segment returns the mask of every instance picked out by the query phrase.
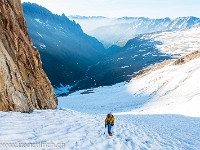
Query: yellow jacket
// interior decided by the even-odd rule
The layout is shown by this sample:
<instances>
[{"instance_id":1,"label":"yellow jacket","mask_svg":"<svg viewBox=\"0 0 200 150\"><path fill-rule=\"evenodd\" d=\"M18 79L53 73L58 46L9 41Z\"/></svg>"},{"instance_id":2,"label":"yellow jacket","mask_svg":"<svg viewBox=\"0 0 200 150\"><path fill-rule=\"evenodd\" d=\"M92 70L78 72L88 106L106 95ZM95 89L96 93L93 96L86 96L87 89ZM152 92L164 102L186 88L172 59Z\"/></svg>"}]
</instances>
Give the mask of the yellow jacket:
<instances>
[{"instance_id":1,"label":"yellow jacket","mask_svg":"<svg viewBox=\"0 0 200 150\"><path fill-rule=\"evenodd\" d=\"M114 118L113 114L111 118L108 117L108 114L105 120L105 125L109 124L113 124L114 126Z\"/></svg>"}]
</instances>

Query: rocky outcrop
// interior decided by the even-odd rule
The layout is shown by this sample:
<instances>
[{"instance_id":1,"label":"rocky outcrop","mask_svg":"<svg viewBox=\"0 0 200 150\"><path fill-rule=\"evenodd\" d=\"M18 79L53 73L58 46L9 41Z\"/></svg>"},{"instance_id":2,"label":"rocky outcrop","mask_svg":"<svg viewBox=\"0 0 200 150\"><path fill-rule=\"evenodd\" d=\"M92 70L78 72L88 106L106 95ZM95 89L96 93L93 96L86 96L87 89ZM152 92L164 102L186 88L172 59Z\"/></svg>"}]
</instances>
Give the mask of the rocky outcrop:
<instances>
[{"instance_id":1,"label":"rocky outcrop","mask_svg":"<svg viewBox=\"0 0 200 150\"><path fill-rule=\"evenodd\" d=\"M150 66L139 71L134 74L133 74L132 78L138 79L143 77L149 74L153 71L160 69L166 66L166 65L170 65L169 64L174 62L176 60L174 59L168 59L170 60L165 60L160 63ZM129 79L128 83L130 81Z\"/></svg>"},{"instance_id":2,"label":"rocky outcrop","mask_svg":"<svg viewBox=\"0 0 200 150\"><path fill-rule=\"evenodd\" d=\"M171 64L174 65L181 65L186 63L192 60L200 57L200 50L196 50L198 51L195 51L189 54L178 59L172 59L166 60L160 63L156 64L152 66L150 66L139 71L134 74L133 74L132 78L138 79L143 77L149 74L153 71L160 69L166 66L167 65ZM131 80L127 81L128 82Z\"/></svg>"},{"instance_id":3,"label":"rocky outcrop","mask_svg":"<svg viewBox=\"0 0 200 150\"><path fill-rule=\"evenodd\" d=\"M23 12L22 6L20 0L0 0L0 111L10 111L29 112L35 109L56 109L58 101L53 88L48 78L42 68L42 65L39 53L38 53L37 49L33 48L31 39L28 34L27 27Z\"/></svg>"},{"instance_id":4,"label":"rocky outcrop","mask_svg":"<svg viewBox=\"0 0 200 150\"><path fill-rule=\"evenodd\" d=\"M186 63L192 60L200 57L200 50L198 50L185 56L177 60L172 64L174 65L181 65Z\"/></svg>"}]
</instances>

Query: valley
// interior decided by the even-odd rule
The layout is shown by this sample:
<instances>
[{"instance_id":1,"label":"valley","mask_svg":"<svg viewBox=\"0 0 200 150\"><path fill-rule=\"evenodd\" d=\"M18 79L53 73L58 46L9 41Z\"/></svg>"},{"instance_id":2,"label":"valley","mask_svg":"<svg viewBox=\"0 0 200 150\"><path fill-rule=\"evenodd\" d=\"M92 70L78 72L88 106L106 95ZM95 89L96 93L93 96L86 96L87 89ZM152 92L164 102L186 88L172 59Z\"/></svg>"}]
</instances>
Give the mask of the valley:
<instances>
[{"instance_id":1,"label":"valley","mask_svg":"<svg viewBox=\"0 0 200 150\"><path fill-rule=\"evenodd\" d=\"M110 85L130 80L134 73L142 69L160 62L170 59L178 58L200 48L199 46L200 40L198 39L200 30L199 24L199 18L191 17L175 18L177 19L172 20L168 18L162 19L136 18L123 18L111 19L103 17L93 17L69 16L69 18L64 15L60 16L54 14L45 8L32 3L24 3L23 7L28 27L29 34L31 35L34 46L39 50L43 63L43 67L55 89L56 94L59 96L67 95L78 90ZM125 35L132 34L127 38L123 47L121 47L114 45L108 48L97 40L98 39L102 42L98 35L93 34L88 30L96 30L105 26L109 31L103 29L103 33L102 37L108 38L114 42L114 41L110 36L118 38L121 36L117 35L112 35L108 36L109 32L115 32L115 28L109 29L108 25L119 26L118 31L123 31ZM126 24L134 28L125 27L120 26ZM126 32L125 28L130 30ZM84 34L84 31L89 34ZM75 21L79 22L80 24L76 23Z\"/></svg>"}]
</instances>

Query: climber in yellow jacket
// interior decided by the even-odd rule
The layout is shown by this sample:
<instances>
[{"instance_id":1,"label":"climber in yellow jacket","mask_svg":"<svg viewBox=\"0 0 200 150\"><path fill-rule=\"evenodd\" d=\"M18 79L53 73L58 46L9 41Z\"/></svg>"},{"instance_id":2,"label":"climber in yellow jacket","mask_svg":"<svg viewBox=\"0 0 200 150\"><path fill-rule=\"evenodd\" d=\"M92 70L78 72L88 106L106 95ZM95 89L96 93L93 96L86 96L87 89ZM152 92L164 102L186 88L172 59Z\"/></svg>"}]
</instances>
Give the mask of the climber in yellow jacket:
<instances>
[{"instance_id":1,"label":"climber in yellow jacket","mask_svg":"<svg viewBox=\"0 0 200 150\"><path fill-rule=\"evenodd\" d=\"M108 125L108 133L111 137L112 136L111 127L114 126L114 117L111 112L107 115L107 116L105 120L105 129Z\"/></svg>"}]
</instances>

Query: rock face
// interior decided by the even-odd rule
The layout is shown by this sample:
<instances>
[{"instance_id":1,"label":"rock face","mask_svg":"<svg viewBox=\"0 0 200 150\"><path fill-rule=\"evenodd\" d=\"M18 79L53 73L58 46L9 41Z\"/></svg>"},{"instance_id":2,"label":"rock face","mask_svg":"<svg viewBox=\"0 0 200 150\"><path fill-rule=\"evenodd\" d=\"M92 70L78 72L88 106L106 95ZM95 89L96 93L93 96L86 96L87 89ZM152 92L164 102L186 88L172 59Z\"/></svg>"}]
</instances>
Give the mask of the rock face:
<instances>
[{"instance_id":1,"label":"rock face","mask_svg":"<svg viewBox=\"0 0 200 150\"><path fill-rule=\"evenodd\" d=\"M134 74L133 74L132 78L139 79L147 75L156 70L158 70L170 64L171 63L172 63L176 60L174 59L168 59L170 60L165 60L160 63L150 66L139 71ZM130 82L130 80L127 81Z\"/></svg>"},{"instance_id":2,"label":"rock face","mask_svg":"<svg viewBox=\"0 0 200 150\"><path fill-rule=\"evenodd\" d=\"M179 59L172 64L176 65L181 65L186 63L192 60L200 57L200 50L198 50L185 56Z\"/></svg>"},{"instance_id":3,"label":"rock face","mask_svg":"<svg viewBox=\"0 0 200 150\"><path fill-rule=\"evenodd\" d=\"M0 0L0 111L10 111L29 112L35 109L56 109L58 101L53 88L50 82L42 68L42 65L39 53L36 49L32 47L32 42L27 30L27 26L24 17L22 6L20 0Z\"/></svg>"}]
</instances>

